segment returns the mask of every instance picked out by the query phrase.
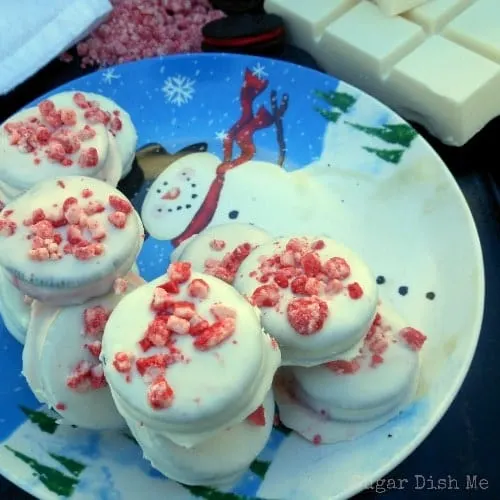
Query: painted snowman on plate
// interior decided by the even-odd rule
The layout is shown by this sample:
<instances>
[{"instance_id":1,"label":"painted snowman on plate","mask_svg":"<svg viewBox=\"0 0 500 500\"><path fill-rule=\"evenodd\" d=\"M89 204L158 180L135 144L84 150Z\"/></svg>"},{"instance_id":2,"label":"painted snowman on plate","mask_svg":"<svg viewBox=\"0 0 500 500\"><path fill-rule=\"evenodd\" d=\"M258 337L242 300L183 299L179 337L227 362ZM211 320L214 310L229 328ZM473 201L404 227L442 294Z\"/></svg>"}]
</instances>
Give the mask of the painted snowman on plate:
<instances>
[{"instance_id":1,"label":"painted snowman on plate","mask_svg":"<svg viewBox=\"0 0 500 500\"><path fill-rule=\"evenodd\" d=\"M145 227L151 236L159 240L170 240L174 247L210 226L231 222L248 223L258 226L276 236L285 236L299 233L341 237L351 226L340 201L329 191L301 170L289 174L282 167L286 150L282 121L288 106L288 96L284 95L279 104L275 90L271 92L271 111L261 105L254 114L252 103L267 87L269 81L261 79L246 71L240 96L241 106L241 117L228 132L223 144L223 158L209 153L195 153L184 157L171 164L155 181L150 188L142 208L142 216ZM255 153L254 136L258 131L272 126L276 127L279 156L277 164L253 160ZM233 158L233 150L240 149L239 156Z\"/></svg>"}]
</instances>

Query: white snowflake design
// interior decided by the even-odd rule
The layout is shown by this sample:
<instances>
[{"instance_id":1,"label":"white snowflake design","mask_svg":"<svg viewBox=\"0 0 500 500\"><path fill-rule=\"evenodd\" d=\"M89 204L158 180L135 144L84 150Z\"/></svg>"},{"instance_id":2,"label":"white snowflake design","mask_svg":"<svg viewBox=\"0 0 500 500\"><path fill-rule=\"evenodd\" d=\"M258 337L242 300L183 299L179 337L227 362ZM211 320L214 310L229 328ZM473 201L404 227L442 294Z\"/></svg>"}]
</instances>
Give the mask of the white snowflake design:
<instances>
[{"instance_id":1,"label":"white snowflake design","mask_svg":"<svg viewBox=\"0 0 500 500\"><path fill-rule=\"evenodd\" d=\"M225 131L221 131L216 133L216 139L220 141L224 141L227 137L227 133Z\"/></svg>"},{"instance_id":2,"label":"white snowflake design","mask_svg":"<svg viewBox=\"0 0 500 500\"><path fill-rule=\"evenodd\" d=\"M252 69L252 74L258 78L261 79L268 75L266 71L265 73L265 65L264 67L261 63L257 63Z\"/></svg>"},{"instance_id":3,"label":"white snowflake design","mask_svg":"<svg viewBox=\"0 0 500 500\"><path fill-rule=\"evenodd\" d=\"M185 76L177 75L168 78L164 83L164 85L162 89L168 102L178 106L179 107L187 103L193 98L195 90L194 87L195 81Z\"/></svg>"},{"instance_id":4,"label":"white snowflake design","mask_svg":"<svg viewBox=\"0 0 500 500\"><path fill-rule=\"evenodd\" d=\"M105 70L102 75L102 79L105 83L110 84L112 84L113 80L121 78L121 76L120 75L115 73L115 69L114 68L110 68L106 70Z\"/></svg>"}]
</instances>

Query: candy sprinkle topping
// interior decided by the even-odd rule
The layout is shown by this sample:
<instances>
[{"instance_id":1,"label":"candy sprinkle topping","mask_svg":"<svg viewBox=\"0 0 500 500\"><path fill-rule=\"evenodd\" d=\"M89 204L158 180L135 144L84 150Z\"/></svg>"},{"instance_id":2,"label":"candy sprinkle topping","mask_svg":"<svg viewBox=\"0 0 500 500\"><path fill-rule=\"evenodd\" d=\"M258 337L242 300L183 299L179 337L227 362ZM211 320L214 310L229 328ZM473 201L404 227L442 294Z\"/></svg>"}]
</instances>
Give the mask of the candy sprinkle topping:
<instances>
[{"instance_id":1,"label":"candy sprinkle topping","mask_svg":"<svg viewBox=\"0 0 500 500\"><path fill-rule=\"evenodd\" d=\"M237 310L223 303L216 303L211 306L209 314L205 317L198 313L197 304L210 296L210 287L205 280L198 278L192 279L191 263L187 262L174 262L167 271L167 280L162 284L154 288L151 298L150 309L154 315L142 337L139 341L139 346L144 355L136 358L129 354L122 352L116 354L113 363L115 369L130 379L134 367L149 387L147 397L149 406L157 411L172 406L175 394L166 379L167 367L178 362L189 362L175 344L179 337L191 337L194 348L201 352L211 351L227 341L236 331ZM179 296L181 286L185 286L188 295L193 300L182 300Z\"/></svg>"}]
</instances>

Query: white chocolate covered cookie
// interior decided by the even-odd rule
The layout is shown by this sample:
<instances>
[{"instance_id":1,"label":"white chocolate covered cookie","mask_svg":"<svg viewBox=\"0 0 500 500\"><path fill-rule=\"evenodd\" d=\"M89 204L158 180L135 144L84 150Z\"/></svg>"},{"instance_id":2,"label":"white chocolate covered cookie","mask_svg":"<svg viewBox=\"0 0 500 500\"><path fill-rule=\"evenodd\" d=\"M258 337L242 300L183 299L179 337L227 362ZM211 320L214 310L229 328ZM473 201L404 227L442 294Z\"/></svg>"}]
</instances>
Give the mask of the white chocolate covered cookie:
<instances>
[{"instance_id":1,"label":"white chocolate covered cookie","mask_svg":"<svg viewBox=\"0 0 500 500\"><path fill-rule=\"evenodd\" d=\"M51 100L45 100L36 107L25 109L17 113L0 127L0 181L11 190L6 196L18 195L40 182L57 177L82 175L94 177L105 167L108 158L109 142L107 131L102 124L96 123L91 126L71 108L57 108Z\"/></svg>"},{"instance_id":2,"label":"white chocolate covered cookie","mask_svg":"<svg viewBox=\"0 0 500 500\"><path fill-rule=\"evenodd\" d=\"M219 488L225 488L233 486L247 470L249 466L265 446L272 430L275 409L273 394L269 391L262 406L249 418L231 427L222 430L209 439L191 448L187 448L177 445L160 433L152 431L145 426L132 421L128 422L129 427L142 449L145 456L157 470L169 478L184 484L209 486Z\"/></svg>"},{"instance_id":3,"label":"white chocolate covered cookie","mask_svg":"<svg viewBox=\"0 0 500 500\"><path fill-rule=\"evenodd\" d=\"M379 306L375 320L361 342L351 349L325 364L314 367L287 367L276 377L275 391L281 419L285 425L314 442L331 443L355 438L380 426L396 415L414 398L419 369L419 351L427 338L422 333L411 327L388 306Z\"/></svg>"},{"instance_id":4,"label":"white chocolate covered cookie","mask_svg":"<svg viewBox=\"0 0 500 500\"><path fill-rule=\"evenodd\" d=\"M234 287L261 310L263 327L280 345L284 365L314 366L332 359L338 354L353 346L366 332L374 317L378 298L378 294L374 277L364 262L349 249L327 238L302 237L298 238L283 238L262 245L255 249L241 265L234 281Z\"/></svg>"},{"instance_id":5,"label":"white chocolate covered cookie","mask_svg":"<svg viewBox=\"0 0 500 500\"><path fill-rule=\"evenodd\" d=\"M0 312L5 326L14 338L22 344L24 344L30 318L32 299L28 297L15 287L11 279L4 270L0 270Z\"/></svg>"},{"instance_id":6,"label":"white chocolate covered cookie","mask_svg":"<svg viewBox=\"0 0 500 500\"><path fill-rule=\"evenodd\" d=\"M77 115L91 124L97 122L102 123L106 128L116 143L118 153L120 161L120 172L117 180L124 177L130 172L135 157L135 153L137 146L137 132L129 114L120 106L114 101L102 95L89 92L76 91L58 93L50 98L57 106L68 107L72 106L76 111Z\"/></svg>"},{"instance_id":7,"label":"white chocolate covered cookie","mask_svg":"<svg viewBox=\"0 0 500 500\"><path fill-rule=\"evenodd\" d=\"M118 305L106 326L101 357L108 383L123 416L162 434L180 446L192 447L208 439L225 428L241 422L261 404L270 388L274 374L280 363L280 353L277 345L270 337L263 333L256 310L228 284L211 276L192 272L190 263L176 262L169 267L168 274L134 291Z\"/></svg>"},{"instance_id":8,"label":"white chocolate covered cookie","mask_svg":"<svg viewBox=\"0 0 500 500\"><path fill-rule=\"evenodd\" d=\"M61 307L48 306L37 301L33 302L31 319L23 353L23 372L36 397L58 411L66 423L90 429L108 429L125 427L125 423L116 409L99 360L102 336L107 321L113 309L123 296L144 283L143 279L130 272L125 278L121 278L117 292L93 299L80 305Z\"/></svg>"},{"instance_id":9,"label":"white chocolate covered cookie","mask_svg":"<svg viewBox=\"0 0 500 500\"><path fill-rule=\"evenodd\" d=\"M107 293L111 288L115 279L125 274L133 265L143 243L143 227L138 215L122 194L102 181L86 177L70 177L42 182L6 206L0 215L0 263L15 280L14 284L24 293L41 301L56 305L76 304Z\"/></svg>"},{"instance_id":10,"label":"white chocolate covered cookie","mask_svg":"<svg viewBox=\"0 0 500 500\"><path fill-rule=\"evenodd\" d=\"M134 159L137 142L137 133L128 113L108 98L96 94L71 91L59 93L41 102L36 106L19 111L0 127L0 186L6 201L11 201L36 184L52 178L79 175L99 178L114 186L130 171Z\"/></svg>"},{"instance_id":11,"label":"white chocolate covered cookie","mask_svg":"<svg viewBox=\"0 0 500 500\"><path fill-rule=\"evenodd\" d=\"M194 271L206 273L232 284L240 265L255 247L271 240L271 236L263 230L249 224L230 223L210 227L199 234L188 239L174 256L173 260L182 260L191 262Z\"/></svg>"}]
</instances>

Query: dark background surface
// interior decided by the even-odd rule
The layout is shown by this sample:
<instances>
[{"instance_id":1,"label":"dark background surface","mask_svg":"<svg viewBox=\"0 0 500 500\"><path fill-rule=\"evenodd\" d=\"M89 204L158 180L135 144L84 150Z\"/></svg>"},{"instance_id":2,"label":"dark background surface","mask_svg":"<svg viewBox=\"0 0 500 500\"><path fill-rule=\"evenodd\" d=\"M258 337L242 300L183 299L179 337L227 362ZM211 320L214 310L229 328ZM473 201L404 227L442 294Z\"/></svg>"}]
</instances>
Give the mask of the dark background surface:
<instances>
[{"instance_id":1,"label":"dark background surface","mask_svg":"<svg viewBox=\"0 0 500 500\"><path fill-rule=\"evenodd\" d=\"M423 444L382 482L361 494L358 498L369 500L381 497L393 500L412 498L438 498L443 500L461 498L500 499L500 459L498 453L500 442L500 363L497 355L500 351L500 300L500 209L499 170L500 118L493 121L465 146L461 148L444 146L416 125L417 130L427 139L448 166L463 191L473 214L481 240L486 272L486 305L481 337L471 369L458 396L446 414ZM90 72L81 70L76 61L70 64L54 61L29 80L6 96L0 97L0 122L40 95L70 80ZM25 500L33 498L20 490L0 476L0 500ZM316 68L315 63L305 54L291 47L287 47L274 57ZM477 476L477 489L467 489L467 476ZM445 479L447 489L430 489L438 486L438 479ZM390 479L404 479L403 483L391 482ZM399 484L404 484L404 489L393 489ZM480 483L487 489L479 488L480 479L488 481ZM428 480L422 489L423 477Z\"/></svg>"}]
</instances>

